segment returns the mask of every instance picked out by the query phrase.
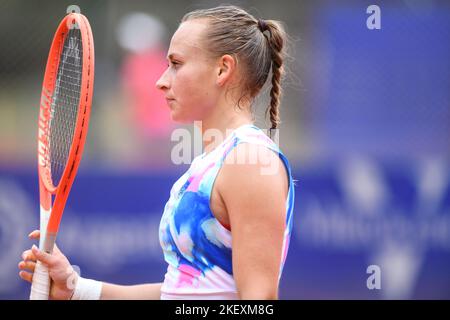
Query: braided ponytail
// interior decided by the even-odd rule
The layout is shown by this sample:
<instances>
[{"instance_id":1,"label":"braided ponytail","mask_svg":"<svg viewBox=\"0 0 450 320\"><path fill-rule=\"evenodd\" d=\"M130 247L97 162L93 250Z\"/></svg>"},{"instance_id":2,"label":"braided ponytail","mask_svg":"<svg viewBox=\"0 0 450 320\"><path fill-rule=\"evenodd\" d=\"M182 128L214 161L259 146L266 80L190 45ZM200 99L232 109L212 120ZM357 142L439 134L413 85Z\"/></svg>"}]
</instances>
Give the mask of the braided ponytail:
<instances>
[{"instance_id":1,"label":"braided ponytail","mask_svg":"<svg viewBox=\"0 0 450 320\"><path fill-rule=\"evenodd\" d=\"M265 114L269 113L271 125L270 131L270 135L272 138L272 130L277 129L281 121L279 107L280 107L282 91L281 83L284 73L283 62L284 58L285 32L280 23L272 20L265 21L266 29L269 32L268 39L271 55L271 64L272 76L271 83L272 87L270 91L270 103L266 110Z\"/></svg>"}]
</instances>

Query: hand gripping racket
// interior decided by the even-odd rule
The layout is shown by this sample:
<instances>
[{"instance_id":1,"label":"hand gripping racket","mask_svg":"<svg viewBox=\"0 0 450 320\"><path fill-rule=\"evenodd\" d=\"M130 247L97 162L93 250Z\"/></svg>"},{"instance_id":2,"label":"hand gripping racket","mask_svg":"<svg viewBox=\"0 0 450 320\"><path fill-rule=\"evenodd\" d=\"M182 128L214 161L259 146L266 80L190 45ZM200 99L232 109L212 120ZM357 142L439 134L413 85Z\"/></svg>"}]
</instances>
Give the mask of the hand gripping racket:
<instances>
[{"instance_id":1,"label":"hand gripping racket","mask_svg":"<svg viewBox=\"0 0 450 320\"><path fill-rule=\"evenodd\" d=\"M94 46L92 32L87 18L80 13L68 13L60 23L54 36L51 46L46 66L41 97L38 125L38 148L37 152L40 200L40 236L39 249L51 254L53 249L64 208L81 159L87 133L93 92L94 70ZM49 299L50 281L47 267L38 261L33 275L30 299Z\"/></svg>"}]
</instances>

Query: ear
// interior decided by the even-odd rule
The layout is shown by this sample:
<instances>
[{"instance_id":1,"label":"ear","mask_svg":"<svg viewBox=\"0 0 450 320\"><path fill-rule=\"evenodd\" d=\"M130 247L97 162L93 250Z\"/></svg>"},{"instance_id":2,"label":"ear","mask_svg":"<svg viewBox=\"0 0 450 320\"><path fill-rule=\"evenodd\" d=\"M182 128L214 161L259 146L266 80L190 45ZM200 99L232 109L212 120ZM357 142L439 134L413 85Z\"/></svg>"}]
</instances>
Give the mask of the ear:
<instances>
[{"instance_id":1,"label":"ear","mask_svg":"<svg viewBox=\"0 0 450 320\"><path fill-rule=\"evenodd\" d=\"M222 86L229 82L236 69L236 61L234 57L228 54L222 56L219 60L217 70L217 78L216 83L220 86Z\"/></svg>"}]
</instances>

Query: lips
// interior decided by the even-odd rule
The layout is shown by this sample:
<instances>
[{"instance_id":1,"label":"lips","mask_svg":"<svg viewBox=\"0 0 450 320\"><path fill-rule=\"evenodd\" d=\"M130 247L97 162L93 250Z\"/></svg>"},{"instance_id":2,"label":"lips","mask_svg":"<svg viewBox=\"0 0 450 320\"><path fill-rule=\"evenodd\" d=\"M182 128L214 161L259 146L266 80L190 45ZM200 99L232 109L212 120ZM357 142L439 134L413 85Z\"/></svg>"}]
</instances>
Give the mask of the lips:
<instances>
[{"instance_id":1,"label":"lips","mask_svg":"<svg viewBox=\"0 0 450 320\"><path fill-rule=\"evenodd\" d=\"M176 100L172 98L167 98L166 96L166 102L169 107L170 105L171 107L172 103Z\"/></svg>"}]
</instances>

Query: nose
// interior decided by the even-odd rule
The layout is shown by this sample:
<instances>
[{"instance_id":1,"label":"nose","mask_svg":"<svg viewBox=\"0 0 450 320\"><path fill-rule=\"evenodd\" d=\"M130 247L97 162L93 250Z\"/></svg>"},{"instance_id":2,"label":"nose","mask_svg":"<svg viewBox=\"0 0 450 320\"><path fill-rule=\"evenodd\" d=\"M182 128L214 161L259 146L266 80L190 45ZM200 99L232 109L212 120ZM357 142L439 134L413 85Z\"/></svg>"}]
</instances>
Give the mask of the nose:
<instances>
[{"instance_id":1,"label":"nose","mask_svg":"<svg viewBox=\"0 0 450 320\"><path fill-rule=\"evenodd\" d=\"M156 83L156 88L164 91L164 90L169 88L170 84L168 80L167 73L167 69L161 76L157 82Z\"/></svg>"}]
</instances>

